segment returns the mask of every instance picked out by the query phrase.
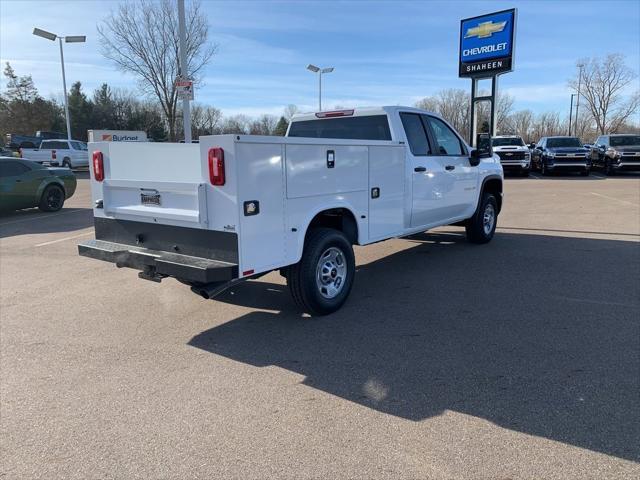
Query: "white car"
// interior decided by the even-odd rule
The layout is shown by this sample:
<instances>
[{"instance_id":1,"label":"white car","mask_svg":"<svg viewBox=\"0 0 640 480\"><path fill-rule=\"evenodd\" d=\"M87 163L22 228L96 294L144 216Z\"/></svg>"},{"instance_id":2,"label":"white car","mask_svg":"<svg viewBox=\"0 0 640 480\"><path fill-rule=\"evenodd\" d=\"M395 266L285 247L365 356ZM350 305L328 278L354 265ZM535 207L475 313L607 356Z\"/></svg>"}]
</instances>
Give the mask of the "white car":
<instances>
[{"instance_id":1,"label":"white car","mask_svg":"<svg viewBox=\"0 0 640 480\"><path fill-rule=\"evenodd\" d=\"M88 154L87 145L85 142L74 140L52 139L42 141L39 149L21 149L21 154L22 158L40 163L48 163L54 166L63 166L69 168L88 167Z\"/></svg>"},{"instance_id":2,"label":"white car","mask_svg":"<svg viewBox=\"0 0 640 480\"><path fill-rule=\"evenodd\" d=\"M499 156L502 165L505 172L516 172L524 176L528 176L531 168L531 153L529 148L520 136L514 135L500 135L491 138L491 145L493 152Z\"/></svg>"},{"instance_id":3,"label":"white car","mask_svg":"<svg viewBox=\"0 0 640 480\"><path fill-rule=\"evenodd\" d=\"M203 297L210 299L234 283L278 269L286 278L293 297L302 310L319 315L331 313L341 307L351 290L356 272L352 244L365 245L391 238L406 236L447 224L464 224L469 242L484 243L491 241L502 205L503 172L498 157L472 148L440 116L414 108L393 106L294 115L286 138L243 135L203 136L198 144L171 144L99 142L89 144L92 154L91 183L96 239L79 244L79 254L139 270L140 278L159 281L166 277L175 277Z\"/></svg>"}]
</instances>

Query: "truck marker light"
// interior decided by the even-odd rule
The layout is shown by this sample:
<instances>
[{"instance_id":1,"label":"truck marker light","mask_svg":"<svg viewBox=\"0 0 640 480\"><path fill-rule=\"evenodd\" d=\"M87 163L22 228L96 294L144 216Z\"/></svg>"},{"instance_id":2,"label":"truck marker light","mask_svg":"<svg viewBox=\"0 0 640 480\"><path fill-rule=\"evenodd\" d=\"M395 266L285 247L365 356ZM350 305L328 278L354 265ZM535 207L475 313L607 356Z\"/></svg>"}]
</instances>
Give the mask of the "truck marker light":
<instances>
[{"instance_id":1,"label":"truck marker light","mask_svg":"<svg viewBox=\"0 0 640 480\"><path fill-rule=\"evenodd\" d=\"M260 210L259 201L255 200L251 200L253 201L245 201L243 205L244 207L244 215L247 216L251 216L259 214Z\"/></svg>"},{"instance_id":2,"label":"truck marker light","mask_svg":"<svg viewBox=\"0 0 640 480\"><path fill-rule=\"evenodd\" d=\"M211 184L217 186L221 186L225 184L225 174L224 151L221 147L215 147L208 150L209 175Z\"/></svg>"},{"instance_id":3,"label":"truck marker light","mask_svg":"<svg viewBox=\"0 0 640 480\"><path fill-rule=\"evenodd\" d=\"M347 116L353 116L354 112L353 108L350 110L340 110L336 111L320 112L314 114L318 118L329 118Z\"/></svg>"},{"instance_id":4,"label":"truck marker light","mask_svg":"<svg viewBox=\"0 0 640 480\"><path fill-rule=\"evenodd\" d=\"M250 269L252 270L248 270L243 272L243 276L253 275L252 274L254 273L254 269Z\"/></svg>"},{"instance_id":5,"label":"truck marker light","mask_svg":"<svg viewBox=\"0 0 640 480\"><path fill-rule=\"evenodd\" d=\"M103 156L102 152L98 151L94 151L92 157L94 177L96 181L101 182L104 180L104 173Z\"/></svg>"}]
</instances>

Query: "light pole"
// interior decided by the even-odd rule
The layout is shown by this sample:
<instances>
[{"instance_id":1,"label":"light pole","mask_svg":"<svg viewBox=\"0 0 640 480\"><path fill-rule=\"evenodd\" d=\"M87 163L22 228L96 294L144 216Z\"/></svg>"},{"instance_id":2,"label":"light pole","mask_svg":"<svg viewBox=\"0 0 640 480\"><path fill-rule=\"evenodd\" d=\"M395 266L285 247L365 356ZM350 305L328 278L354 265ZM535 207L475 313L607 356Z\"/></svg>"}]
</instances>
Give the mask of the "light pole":
<instances>
[{"instance_id":1,"label":"light pole","mask_svg":"<svg viewBox=\"0 0 640 480\"><path fill-rule=\"evenodd\" d=\"M60 36L34 27L33 34L35 35L52 41L59 40L60 53L62 73L64 96L64 104L66 121L67 137L71 141L70 118L68 104L66 82L64 63L64 59L62 41L64 39L66 43L84 43L86 40L86 36Z\"/></svg>"},{"instance_id":2,"label":"light pole","mask_svg":"<svg viewBox=\"0 0 640 480\"><path fill-rule=\"evenodd\" d=\"M316 66L312 64L307 65L307 69L314 73L318 73L319 83L319 111L322 111L322 75L324 74L333 72L334 67L321 68Z\"/></svg>"},{"instance_id":3,"label":"light pole","mask_svg":"<svg viewBox=\"0 0 640 480\"><path fill-rule=\"evenodd\" d=\"M187 69L188 65L187 61L186 40L185 17L185 11L184 0L178 0L179 37L179 56L180 76L186 81L189 77ZM192 141L190 106L190 101L186 94L183 98L183 126L185 139L185 143L191 143Z\"/></svg>"},{"instance_id":4,"label":"light pole","mask_svg":"<svg viewBox=\"0 0 640 480\"><path fill-rule=\"evenodd\" d=\"M573 130L577 133L578 120L579 106L580 95L581 87L581 83L582 71L584 67L584 63L580 63L577 65L579 68L579 78L577 94L576 109L575 129Z\"/></svg>"},{"instance_id":5,"label":"light pole","mask_svg":"<svg viewBox=\"0 0 640 480\"><path fill-rule=\"evenodd\" d=\"M569 128L568 135L571 136L572 123L573 103L573 99L578 95L576 94L571 94L570 113L569 124Z\"/></svg>"}]
</instances>

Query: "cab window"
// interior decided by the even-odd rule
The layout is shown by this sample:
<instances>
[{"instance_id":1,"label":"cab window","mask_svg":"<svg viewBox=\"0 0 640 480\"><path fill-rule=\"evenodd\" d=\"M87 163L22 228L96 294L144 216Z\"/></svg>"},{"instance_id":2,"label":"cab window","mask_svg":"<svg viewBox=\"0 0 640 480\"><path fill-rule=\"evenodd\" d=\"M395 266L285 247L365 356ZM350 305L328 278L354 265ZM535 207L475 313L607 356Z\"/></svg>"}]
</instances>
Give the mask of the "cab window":
<instances>
[{"instance_id":1,"label":"cab window","mask_svg":"<svg viewBox=\"0 0 640 480\"><path fill-rule=\"evenodd\" d=\"M430 154L431 151L427 136L426 131L419 114L409 113L400 113L401 120L404 128L411 152L415 156L424 156Z\"/></svg>"},{"instance_id":2,"label":"cab window","mask_svg":"<svg viewBox=\"0 0 640 480\"><path fill-rule=\"evenodd\" d=\"M464 154L464 151L460 140L453 130L440 119L433 117L429 117L429 122L437 143L438 151L438 155L443 155L460 156Z\"/></svg>"}]
</instances>

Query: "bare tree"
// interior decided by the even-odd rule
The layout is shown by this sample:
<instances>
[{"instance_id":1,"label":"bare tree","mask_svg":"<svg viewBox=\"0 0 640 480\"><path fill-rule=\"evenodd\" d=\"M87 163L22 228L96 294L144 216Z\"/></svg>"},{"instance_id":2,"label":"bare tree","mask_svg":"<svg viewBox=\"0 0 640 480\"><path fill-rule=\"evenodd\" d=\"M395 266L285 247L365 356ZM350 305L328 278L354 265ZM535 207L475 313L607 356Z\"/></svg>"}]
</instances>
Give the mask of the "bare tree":
<instances>
[{"instance_id":1,"label":"bare tree","mask_svg":"<svg viewBox=\"0 0 640 480\"><path fill-rule=\"evenodd\" d=\"M460 89L447 89L437 92L433 97L426 97L416 103L416 107L437 113L450 123L457 131L464 135L469 132L470 118L470 97L467 91ZM499 132L508 128L509 114L511 113L514 101L513 97L507 94L498 96L497 109L497 128ZM479 124L488 122L489 114L489 107L488 102L482 102L478 104L477 117Z\"/></svg>"},{"instance_id":2,"label":"bare tree","mask_svg":"<svg viewBox=\"0 0 640 480\"><path fill-rule=\"evenodd\" d=\"M289 121L290 121L293 116L297 113L298 113L299 109L296 105L292 104L290 104L285 107L283 116Z\"/></svg>"},{"instance_id":3,"label":"bare tree","mask_svg":"<svg viewBox=\"0 0 640 480\"><path fill-rule=\"evenodd\" d=\"M536 116L532 125L531 134L534 140L539 139L545 136L549 136L562 135L566 134L566 129L561 125L559 114L556 112L545 112Z\"/></svg>"},{"instance_id":4,"label":"bare tree","mask_svg":"<svg viewBox=\"0 0 640 480\"><path fill-rule=\"evenodd\" d=\"M537 139L533 138L531 134L531 129L533 121L533 113L529 110L521 110L516 112L511 115L511 124L513 128L514 133L520 135L526 143L537 141Z\"/></svg>"},{"instance_id":5,"label":"bare tree","mask_svg":"<svg viewBox=\"0 0 640 480\"><path fill-rule=\"evenodd\" d=\"M640 94L638 90L625 97L624 92L637 76L635 72L625 64L624 57L619 54L610 54L603 58L594 58L579 62L584 65L581 79L577 77L570 80L568 85L573 89L577 90L578 85L580 79L580 94L585 101L600 134L618 131L620 125L625 123L627 119L637 111L640 104Z\"/></svg>"},{"instance_id":6,"label":"bare tree","mask_svg":"<svg viewBox=\"0 0 640 480\"><path fill-rule=\"evenodd\" d=\"M226 118L223 120L220 133L225 134L246 134L249 130L249 126L251 119L245 115L239 114Z\"/></svg>"},{"instance_id":7,"label":"bare tree","mask_svg":"<svg viewBox=\"0 0 640 480\"><path fill-rule=\"evenodd\" d=\"M131 73L139 78L140 85L144 91L157 97L167 121L170 141L176 141L177 96L175 81L179 74L179 41L177 9L173 0L137 0L121 4L98 27L103 55L114 62L121 71ZM199 0L193 0L186 10L187 76L198 82L203 68L215 52L216 47L208 43L208 26L205 15L201 11Z\"/></svg>"},{"instance_id":8,"label":"bare tree","mask_svg":"<svg viewBox=\"0 0 640 480\"><path fill-rule=\"evenodd\" d=\"M272 115L265 114L252 121L249 127L249 133L253 135L273 135L278 121L278 118Z\"/></svg>"}]
</instances>

